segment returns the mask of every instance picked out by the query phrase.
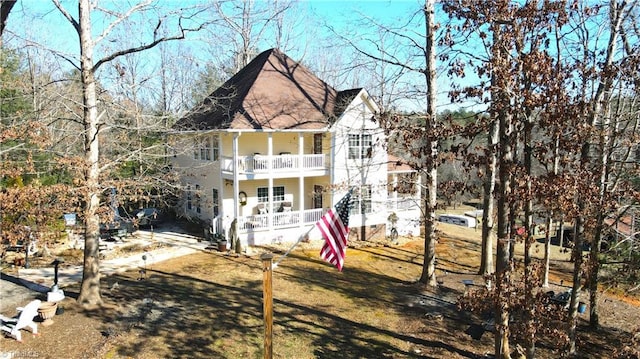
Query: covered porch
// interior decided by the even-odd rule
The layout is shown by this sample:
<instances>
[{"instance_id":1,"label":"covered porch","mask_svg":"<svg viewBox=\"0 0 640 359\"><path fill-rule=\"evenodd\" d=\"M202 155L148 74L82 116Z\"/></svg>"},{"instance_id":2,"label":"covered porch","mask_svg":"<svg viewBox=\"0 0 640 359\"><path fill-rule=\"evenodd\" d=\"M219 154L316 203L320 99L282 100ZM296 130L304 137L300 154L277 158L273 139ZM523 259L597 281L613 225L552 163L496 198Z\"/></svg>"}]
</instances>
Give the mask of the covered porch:
<instances>
[{"instance_id":1,"label":"covered porch","mask_svg":"<svg viewBox=\"0 0 640 359\"><path fill-rule=\"evenodd\" d=\"M240 233L274 230L292 227L300 227L305 228L316 223L324 213L325 209L319 208L317 209L285 211L281 212L260 214L238 217L238 229Z\"/></svg>"},{"instance_id":2,"label":"covered porch","mask_svg":"<svg viewBox=\"0 0 640 359\"><path fill-rule=\"evenodd\" d=\"M306 175L311 176L325 175L328 171L328 167L326 163L326 156L323 154L295 154L284 153L277 155L263 155L257 154L245 156L227 157L221 157L221 168L222 174L225 179L232 179L236 171L239 176L264 175L289 175L293 173L297 174L302 172Z\"/></svg>"}]
</instances>

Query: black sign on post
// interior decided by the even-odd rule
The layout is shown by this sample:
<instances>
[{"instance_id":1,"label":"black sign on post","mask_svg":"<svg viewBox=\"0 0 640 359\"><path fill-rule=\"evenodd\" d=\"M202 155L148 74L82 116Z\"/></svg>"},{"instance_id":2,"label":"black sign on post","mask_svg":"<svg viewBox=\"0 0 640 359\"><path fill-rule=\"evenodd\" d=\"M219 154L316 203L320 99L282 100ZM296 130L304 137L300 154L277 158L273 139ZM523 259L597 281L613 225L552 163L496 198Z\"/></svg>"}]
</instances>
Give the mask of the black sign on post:
<instances>
[{"instance_id":1,"label":"black sign on post","mask_svg":"<svg viewBox=\"0 0 640 359\"><path fill-rule=\"evenodd\" d=\"M58 274L59 264L62 263L63 263L63 261L59 259L56 259L51 263L54 267L54 287L57 288L58 282Z\"/></svg>"}]
</instances>

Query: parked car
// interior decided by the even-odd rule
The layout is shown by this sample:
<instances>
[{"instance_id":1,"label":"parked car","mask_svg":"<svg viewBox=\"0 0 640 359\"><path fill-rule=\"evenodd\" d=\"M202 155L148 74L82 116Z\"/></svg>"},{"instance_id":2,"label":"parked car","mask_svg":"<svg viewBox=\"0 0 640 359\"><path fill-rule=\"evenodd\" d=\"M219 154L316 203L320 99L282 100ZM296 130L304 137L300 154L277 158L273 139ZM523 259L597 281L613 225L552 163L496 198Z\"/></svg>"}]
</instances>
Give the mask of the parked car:
<instances>
[{"instance_id":1,"label":"parked car","mask_svg":"<svg viewBox=\"0 0 640 359\"><path fill-rule=\"evenodd\" d=\"M149 208L145 208L137 210L134 214L133 218L139 228L148 228L152 226L155 227L159 225L162 221L162 212L156 208L151 207Z\"/></svg>"},{"instance_id":2,"label":"parked car","mask_svg":"<svg viewBox=\"0 0 640 359\"><path fill-rule=\"evenodd\" d=\"M118 214L117 213L113 220L108 222L102 223L100 225L100 238L107 240L112 240L124 238L135 231L135 227L133 222L131 219L123 217Z\"/></svg>"}]
</instances>

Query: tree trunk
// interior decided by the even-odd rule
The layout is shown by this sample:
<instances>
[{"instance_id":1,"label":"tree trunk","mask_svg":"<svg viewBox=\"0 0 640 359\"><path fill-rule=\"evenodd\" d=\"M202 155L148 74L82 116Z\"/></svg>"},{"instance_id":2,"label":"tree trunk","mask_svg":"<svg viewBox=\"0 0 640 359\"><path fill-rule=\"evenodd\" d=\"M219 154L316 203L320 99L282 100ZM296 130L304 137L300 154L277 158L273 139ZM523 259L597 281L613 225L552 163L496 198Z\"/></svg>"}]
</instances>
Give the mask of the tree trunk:
<instances>
[{"instance_id":1,"label":"tree trunk","mask_svg":"<svg viewBox=\"0 0 640 359\"><path fill-rule=\"evenodd\" d=\"M544 288L549 288L549 270L551 251L551 229L553 226L553 218L554 214L552 210L548 215L546 223L545 244L544 269L542 284ZM553 161L553 174L557 176L559 169L559 146L560 136L558 133L555 138L554 144ZM556 236L558 236L560 247L562 250L562 236L556 232ZM562 229L563 220L560 220L560 228Z\"/></svg>"},{"instance_id":2,"label":"tree trunk","mask_svg":"<svg viewBox=\"0 0 640 359\"><path fill-rule=\"evenodd\" d=\"M524 268L526 318L528 330L526 338L526 357L529 359L535 359L535 354L536 334L535 321L536 313L534 300L534 286L532 277L531 262L531 246L533 242L534 229L533 216L532 169L532 159L533 155L532 138L532 130L533 124L531 111L527 109L525 119L524 144L524 162L526 174L526 190L525 208Z\"/></svg>"},{"instance_id":3,"label":"tree trunk","mask_svg":"<svg viewBox=\"0 0 640 359\"><path fill-rule=\"evenodd\" d=\"M510 213L509 197L511 193L511 180L510 169L511 165L510 136L510 128L508 114L502 112L500 120L501 143L503 144L499 173L500 180L498 202L497 235L496 272L496 286L497 296L495 312L495 322L496 326L495 343L495 358L510 358L509 339L509 318L510 314L506 304L510 283L510 242L513 240L509 238Z\"/></svg>"},{"instance_id":4,"label":"tree trunk","mask_svg":"<svg viewBox=\"0 0 640 359\"><path fill-rule=\"evenodd\" d=\"M431 286L437 286L435 267L436 253L435 249L436 243L435 220L437 181L437 140L432 131L435 127L436 123L436 84L435 45L434 41L435 35L434 0L426 0L424 10L425 15L426 35L427 68L425 72L425 76L427 88L427 120L425 125L429 139L426 150L426 159L427 163L425 167L426 178L425 219L425 248L423 268L420 280L421 283Z\"/></svg>"},{"instance_id":5,"label":"tree trunk","mask_svg":"<svg viewBox=\"0 0 640 359\"><path fill-rule=\"evenodd\" d=\"M607 44L606 56L601 69L603 78L599 78L598 87L594 96L590 102L593 106L589 118L590 126L595 127L600 123L606 135L608 125L606 116L604 116L603 109L608 99L616 71L612 67L617 47L617 40L619 36L621 23L626 14L624 10L628 3L623 2L619 3L615 0L610 0L609 5L609 38ZM574 290L571 297L570 326L569 336L571 341L570 346L570 354L575 354L576 325L578 298L579 292L575 289L580 288L580 283L575 283L581 277L576 277L581 268L577 265L582 263L582 248L584 241L584 218L587 206L587 199L581 198L578 205L580 215L577 222L581 225L576 228L577 232L574 251L576 262L574 269ZM604 218L602 206L606 189L606 180L607 162L606 145L603 145L599 160L600 176L598 185L600 189L598 210L597 214L598 220L596 227L597 232ZM597 258L599 249L599 243L592 243L592 251L593 261L590 267L590 275L596 275L590 280L595 281L591 284L597 292L598 268ZM582 148L581 161L584 167L590 161L591 139L588 138ZM591 318L590 325L597 326L598 316L595 312L595 319ZM591 299L597 300L597 293L591 293ZM600 233L596 233L595 242L599 242ZM608 143L608 139L601 139L602 143ZM597 311L597 304L591 311Z\"/></svg>"},{"instance_id":6,"label":"tree trunk","mask_svg":"<svg viewBox=\"0 0 640 359\"><path fill-rule=\"evenodd\" d=\"M85 155L84 159L85 169L85 182L87 190L85 198L86 202L85 215L85 244L84 253L83 276L78 302L84 306L90 306L103 304L100 292L99 251L99 218L97 214L100 200L99 167L99 155L98 122L96 87L93 60L93 42L91 32L90 5L89 0L80 0L79 5L79 32L81 48L81 73L83 88L83 99L84 111L83 115Z\"/></svg>"},{"instance_id":7,"label":"tree trunk","mask_svg":"<svg viewBox=\"0 0 640 359\"><path fill-rule=\"evenodd\" d=\"M558 234L559 244L560 249L563 249L564 247L565 242L564 239L564 226L565 216L563 215L561 215L559 225L559 230Z\"/></svg>"},{"instance_id":8,"label":"tree trunk","mask_svg":"<svg viewBox=\"0 0 640 359\"><path fill-rule=\"evenodd\" d=\"M601 82L603 94L600 107L596 105L596 111L594 115L597 116L602 112L603 114L601 123L600 144L601 151L600 156L599 201L596 226L593 240L590 251L589 279L590 305L590 326L595 329L599 327L598 302L598 287L600 263L599 258L603 230L605 225L604 221L606 216L605 210L606 199L607 195L610 191L610 178L611 166L610 157L614 151L613 136L618 132L617 127L617 122L619 117L611 114L610 94L610 90L612 86L612 79L608 77ZM624 15L622 11L625 5L621 4L618 11L612 10L611 23L611 32L608 49L611 53L615 53L615 45L617 34L620 30L620 22ZM605 69L610 69L612 64L608 61L605 65ZM612 1L611 6L617 6L616 1Z\"/></svg>"},{"instance_id":9,"label":"tree trunk","mask_svg":"<svg viewBox=\"0 0 640 359\"><path fill-rule=\"evenodd\" d=\"M590 255L590 260L591 262L589 266L590 271L589 275L590 313L590 327L595 329L599 327L598 302L599 295L598 294L599 268L600 268L599 259L602 231L603 225L604 225L602 216L598 215L598 221L594 240L591 246Z\"/></svg>"},{"instance_id":10,"label":"tree trunk","mask_svg":"<svg viewBox=\"0 0 640 359\"><path fill-rule=\"evenodd\" d=\"M510 206L509 213L509 232L508 237L512 239L509 243L509 260L512 265L514 263L517 228L517 223L516 221L519 216L519 202L514 198L509 201ZM520 136L518 132L512 130L514 145L510 147L512 162L514 166L519 159L518 147L520 144ZM516 183L515 178L517 176L514 172L515 168L510 172L511 179L511 183ZM517 119L510 118L511 123L516 122Z\"/></svg>"},{"instance_id":11,"label":"tree trunk","mask_svg":"<svg viewBox=\"0 0 640 359\"><path fill-rule=\"evenodd\" d=\"M546 220L545 231L545 235L544 260L543 258L544 263L542 283L543 288L549 288L549 271L551 251L551 229L553 225L553 212L550 212L547 216Z\"/></svg>"},{"instance_id":12,"label":"tree trunk","mask_svg":"<svg viewBox=\"0 0 640 359\"><path fill-rule=\"evenodd\" d=\"M581 287L582 268L582 250L584 242L584 219L580 214L576 219L574 233L574 245L572 257L574 258L574 267L572 281L573 281L569 309L569 353L574 355L576 351L577 319L577 312ZM580 203L579 207L584 209L584 203Z\"/></svg>"},{"instance_id":13,"label":"tree trunk","mask_svg":"<svg viewBox=\"0 0 640 359\"><path fill-rule=\"evenodd\" d=\"M609 120L610 116L604 116L600 139L602 152L600 154L600 170L598 202L599 201L594 237L591 244L588 271L589 285L590 318L590 327L596 329L599 325L598 304L598 287L600 263L599 260L603 228L604 227L606 194L608 190L609 156L611 149L611 137L609 134L611 124Z\"/></svg>"},{"instance_id":14,"label":"tree trunk","mask_svg":"<svg viewBox=\"0 0 640 359\"><path fill-rule=\"evenodd\" d=\"M480 269L479 274L485 276L490 275L493 271L493 241L494 233L493 229L494 225L493 215L495 194L496 178L497 149L498 141L498 128L499 123L495 119L491 121L488 137L488 145L486 169L486 179L484 185L482 229L482 248Z\"/></svg>"},{"instance_id":15,"label":"tree trunk","mask_svg":"<svg viewBox=\"0 0 640 359\"><path fill-rule=\"evenodd\" d=\"M506 54L502 51L503 42L501 25L494 22L491 26L493 35L492 54L493 72L491 82L494 90L492 94L493 116L498 116L495 120L499 122L500 155L498 175L500 181L497 193L497 237L496 274L495 331L495 357L499 359L510 358L509 335L509 320L510 314L507 303L510 289L510 252L509 248L511 240L509 237L510 227L511 172L513 168L512 135L513 128L510 110L510 78L508 73L499 73L498 69L504 70L503 66L506 61Z\"/></svg>"}]
</instances>

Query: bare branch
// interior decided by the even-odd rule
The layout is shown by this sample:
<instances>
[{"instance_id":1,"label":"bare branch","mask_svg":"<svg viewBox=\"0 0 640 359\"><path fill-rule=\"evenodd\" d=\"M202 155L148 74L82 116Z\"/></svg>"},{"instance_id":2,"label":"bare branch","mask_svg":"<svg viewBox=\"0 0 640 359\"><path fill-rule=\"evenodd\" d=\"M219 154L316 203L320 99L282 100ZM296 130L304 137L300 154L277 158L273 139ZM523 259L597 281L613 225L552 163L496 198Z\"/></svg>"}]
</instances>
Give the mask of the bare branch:
<instances>
[{"instance_id":1,"label":"bare branch","mask_svg":"<svg viewBox=\"0 0 640 359\"><path fill-rule=\"evenodd\" d=\"M102 11L110 14L116 16L116 19L112 22L103 30L102 34L97 37L94 41L95 44L97 44L105 38L113 29L117 25L128 18L133 14L144 8L150 4L151 4L153 0L147 0L144 2L142 2L129 9L126 13L121 15L101 8L99 9Z\"/></svg>"},{"instance_id":2,"label":"bare branch","mask_svg":"<svg viewBox=\"0 0 640 359\"><path fill-rule=\"evenodd\" d=\"M0 155L2 155L6 153L10 152L16 149L24 146L26 144L24 143L20 143L12 147L0 150Z\"/></svg>"},{"instance_id":3,"label":"bare branch","mask_svg":"<svg viewBox=\"0 0 640 359\"><path fill-rule=\"evenodd\" d=\"M72 25L78 34L80 33L80 26L78 22L72 17L60 3L59 0L53 0L53 2L56 7L63 15Z\"/></svg>"},{"instance_id":4,"label":"bare branch","mask_svg":"<svg viewBox=\"0 0 640 359\"><path fill-rule=\"evenodd\" d=\"M400 67L415 72L424 73L425 69L416 68L409 65L403 62L398 59L393 55L383 52L383 55L388 55L393 60L383 58L383 57L372 54L364 50L349 38L343 36L332 27L329 27L330 30L342 40L344 41L359 53L371 59ZM377 49L380 50L380 48Z\"/></svg>"},{"instance_id":5,"label":"bare branch","mask_svg":"<svg viewBox=\"0 0 640 359\"><path fill-rule=\"evenodd\" d=\"M121 56L125 55L139 52L150 49L154 47L163 42L165 42L184 39L187 32L197 32L206 27L206 23L204 23L195 28L183 28L180 19L180 34L172 36L164 37L157 39L147 44L136 47L130 48L115 52L97 61L93 67L93 71L96 71L100 66Z\"/></svg>"}]
</instances>

